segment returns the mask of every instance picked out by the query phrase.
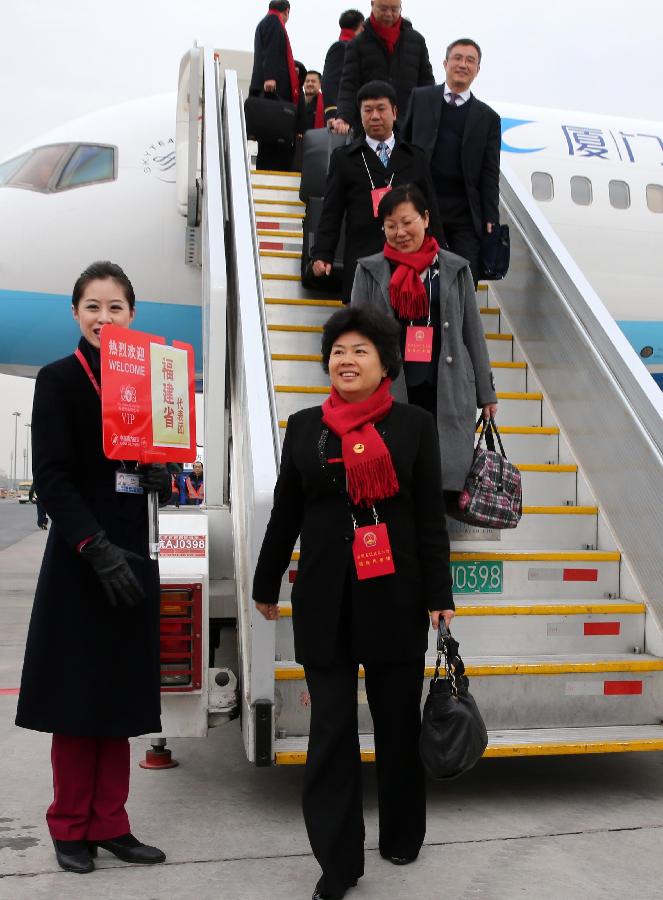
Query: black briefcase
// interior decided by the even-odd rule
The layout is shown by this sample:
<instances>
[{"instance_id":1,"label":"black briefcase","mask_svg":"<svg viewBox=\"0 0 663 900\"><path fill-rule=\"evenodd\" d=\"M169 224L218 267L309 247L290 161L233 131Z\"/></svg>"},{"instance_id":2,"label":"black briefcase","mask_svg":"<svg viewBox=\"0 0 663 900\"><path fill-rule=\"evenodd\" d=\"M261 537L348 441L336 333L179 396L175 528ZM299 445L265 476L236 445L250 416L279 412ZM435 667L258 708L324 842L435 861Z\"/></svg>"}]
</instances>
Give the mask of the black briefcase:
<instances>
[{"instance_id":1,"label":"black briefcase","mask_svg":"<svg viewBox=\"0 0 663 900\"><path fill-rule=\"evenodd\" d=\"M327 177L331 155L336 148L343 146L350 141L349 136L333 134L326 128L320 128L307 130L303 135L300 187L299 196L304 203L313 197L322 197L325 193Z\"/></svg>"},{"instance_id":2,"label":"black briefcase","mask_svg":"<svg viewBox=\"0 0 663 900\"><path fill-rule=\"evenodd\" d=\"M306 289L339 294L343 278L343 260L345 240L345 218L343 221L339 241L336 248L331 272L329 276L314 276L312 269L311 253L315 244L324 201L324 197L311 197L308 202L305 216L303 222L303 234L301 272L301 282Z\"/></svg>"},{"instance_id":3,"label":"black briefcase","mask_svg":"<svg viewBox=\"0 0 663 900\"><path fill-rule=\"evenodd\" d=\"M485 280L500 280L504 278L508 271L510 259L510 238L508 225L493 225L493 231L482 236L480 250L480 279Z\"/></svg>"},{"instance_id":4,"label":"black briefcase","mask_svg":"<svg viewBox=\"0 0 663 900\"><path fill-rule=\"evenodd\" d=\"M244 103L247 137L252 140L269 142L284 141L290 143L294 140L297 115L297 109L295 104L280 99L275 93L259 96L249 96Z\"/></svg>"}]
</instances>

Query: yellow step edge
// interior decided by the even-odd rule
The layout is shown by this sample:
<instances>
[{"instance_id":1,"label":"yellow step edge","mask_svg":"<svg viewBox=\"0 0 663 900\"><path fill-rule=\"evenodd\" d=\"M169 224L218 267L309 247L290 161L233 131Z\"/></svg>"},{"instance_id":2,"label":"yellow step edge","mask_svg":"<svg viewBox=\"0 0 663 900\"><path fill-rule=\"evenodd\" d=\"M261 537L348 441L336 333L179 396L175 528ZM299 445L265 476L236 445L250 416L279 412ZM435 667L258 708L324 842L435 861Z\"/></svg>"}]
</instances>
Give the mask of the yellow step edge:
<instances>
[{"instance_id":1,"label":"yellow step edge","mask_svg":"<svg viewBox=\"0 0 663 900\"><path fill-rule=\"evenodd\" d=\"M497 361L491 361L490 365L493 368L514 369L523 370L527 370L527 363L523 362Z\"/></svg>"},{"instance_id":2,"label":"yellow step edge","mask_svg":"<svg viewBox=\"0 0 663 900\"><path fill-rule=\"evenodd\" d=\"M553 676L569 674L640 673L663 671L663 659L639 660L599 660L590 662L524 663L466 664L466 673L468 677ZM282 668L276 663L274 675L276 681L299 681L305 678L303 666ZM433 665L426 665L423 675L428 678L433 676L435 669ZM360 679L364 677L363 667L359 665L358 674Z\"/></svg>"},{"instance_id":3,"label":"yellow step edge","mask_svg":"<svg viewBox=\"0 0 663 900\"><path fill-rule=\"evenodd\" d=\"M471 552L467 551L453 551L450 555L451 561L490 561L535 562L533 561L550 562L618 562L622 559L619 551L587 551L569 552L563 551L541 552L515 551L511 552L485 551ZM300 551L294 551L291 556L291 560L297 562L300 557Z\"/></svg>"},{"instance_id":4,"label":"yellow step edge","mask_svg":"<svg viewBox=\"0 0 663 900\"><path fill-rule=\"evenodd\" d=\"M276 191L299 192L299 187L284 185L260 184L252 181L252 188L255 190L272 190ZM300 205L304 205L303 203Z\"/></svg>"},{"instance_id":5,"label":"yellow step edge","mask_svg":"<svg viewBox=\"0 0 663 900\"><path fill-rule=\"evenodd\" d=\"M608 741L556 742L546 743L489 745L483 755L486 758L531 757L561 755L572 755L663 751L663 736L660 738ZM305 765L307 753L302 751L277 751L275 755L275 765ZM375 750L361 750L361 762L375 762Z\"/></svg>"},{"instance_id":6,"label":"yellow step edge","mask_svg":"<svg viewBox=\"0 0 663 900\"><path fill-rule=\"evenodd\" d=\"M265 170L251 169L251 175L280 176L297 178L301 178L301 172L284 171L276 170Z\"/></svg>"},{"instance_id":7,"label":"yellow step edge","mask_svg":"<svg viewBox=\"0 0 663 900\"><path fill-rule=\"evenodd\" d=\"M571 616L594 615L640 615L646 613L646 605L642 603L615 603L611 604L599 603L553 603L534 605L517 604L495 605L462 605L462 598L456 598L456 617L522 616ZM279 618L292 618L292 609L291 602L279 604Z\"/></svg>"},{"instance_id":8,"label":"yellow step edge","mask_svg":"<svg viewBox=\"0 0 663 900\"><path fill-rule=\"evenodd\" d=\"M277 385L275 385L275 391L285 393L318 394L329 394L330 388L326 386ZM498 400L516 400L521 401L538 400L542 400L542 394L538 393L512 392L497 392L497 396Z\"/></svg>"},{"instance_id":9,"label":"yellow step edge","mask_svg":"<svg viewBox=\"0 0 663 900\"><path fill-rule=\"evenodd\" d=\"M254 197L254 206L259 204L263 206L267 205L272 206L279 206L304 208L305 204L300 201L290 201L281 199L273 200L263 199Z\"/></svg>"},{"instance_id":10,"label":"yellow step edge","mask_svg":"<svg viewBox=\"0 0 663 900\"><path fill-rule=\"evenodd\" d=\"M291 282L300 282L300 275L293 275L277 273L262 273L262 280L265 281L275 281L275 280Z\"/></svg>"},{"instance_id":11,"label":"yellow step edge","mask_svg":"<svg viewBox=\"0 0 663 900\"><path fill-rule=\"evenodd\" d=\"M291 251L259 250L259 256L269 258L297 259L301 259L302 255L301 252Z\"/></svg>"},{"instance_id":12,"label":"yellow step edge","mask_svg":"<svg viewBox=\"0 0 663 900\"><path fill-rule=\"evenodd\" d=\"M342 301L333 299L328 300L310 299L288 298L269 297L265 299L265 303L271 305L301 306L302 307L328 307L341 308L343 305Z\"/></svg>"},{"instance_id":13,"label":"yellow step edge","mask_svg":"<svg viewBox=\"0 0 663 900\"><path fill-rule=\"evenodd\" d=\"M480 314L489 315L500 315L500 309L495 307L480 307Z\"/></svg>"},{"instance_id":14,"label":"yellow step edge","mask_svg":"<svg viewBox=\"0 0 663 900\"><path fill-rule=\"evenodd\" d=\"M267 237L284 237L303 238L303 231L287 231L279 229L258 229L257 232L258 236Z\"/></svg>"},{"instance_id":15,"label":"yellow step edge","mask_svg":"<svg viewBox=\"0 0 663 900\"><path fill-rule=\"evenodd\" d=\"M289 219L295 219L301 221L303 215L295 213L276 212L270 211L261 211L256 211L256 217L270 218Z\"/></svg>"},{"instance_id":16,"label":"yellow step edge","mask_svg":"<svg viewBox=\"0 0 663 900\"><path fill-rule=\"evenodd\" d=\"M523 514L536 515L573 515L577 516L586 515L594 516L598 514L598 507L588 506L537 506L526 506L522 508Z\"/></svg>"},{"instance_id":17,"label":"yellow step edge","mask_svg":"<svg viewBox=\"0 0 663 900\"><path fill-rule=\"evenodd\" d=\"M306 333L322 333L322 326L310 326L288 325L276 325L268 324L268 331L283 332Z\"/></svg>"},{"instance_id":18,"label":"yellow step edge","mask_svg":"<svg viewBox=\"0 0 663 900\"><path fill-rule=\"evenodd\" d=\"M294 305L307 305L314 306L323 305L327 306L331 305L341 307L343 306L342 301L338 300L305 300L286 298L271 298L265 298L265 303L273 304ZM272 354L272 359L278 359L284 361L311 361L320 362L322 358L320 354L316 355L282 354ZM527 363L514 363L497 361L491 363L492 368L527 369ZM578 467L571 467L574 472Z\"/></svg>"},{"instance_id":19,"label":"yellow step edge","mask_svg":"<svg viewBox=\"0 0 663 900\"><path fill-rule=\"evenodd\" d=\"M322 359L321 354L314 354L310 355L302 354L276 354L271 354L272 361L312 362L320 363Z\"/></svg>"},{"instance_id":20,"label":"yellow step edge","mask_svg":"<svg viewBox=\"0 0 663 900\"><path fill-rule=\"evenodd\" d=\"M485 340L505 341L512 342L513 340L513 335L509 334L485 333Z\"/></svg>"},{"instance_id":21,"label":"yellow step edge","mask_svg":"<svg viewBox=\"0 0 663 900\"><path fill-rule=\"evenodd\" d=\"M489 286L485 283L480 283L477 288L478 291L487 291Z\"/></svg>"},{"instance_id":22,"label":"yellow step edge","mask_svg":"<svg viewBox=\"0 0 663 900\"><path fill-rule=\"evenodd\" d=\"M522 472L564 473L578 473L578 465L554 464L521 464L515 463L516 467Z\"/></svg>"}]
</instances>

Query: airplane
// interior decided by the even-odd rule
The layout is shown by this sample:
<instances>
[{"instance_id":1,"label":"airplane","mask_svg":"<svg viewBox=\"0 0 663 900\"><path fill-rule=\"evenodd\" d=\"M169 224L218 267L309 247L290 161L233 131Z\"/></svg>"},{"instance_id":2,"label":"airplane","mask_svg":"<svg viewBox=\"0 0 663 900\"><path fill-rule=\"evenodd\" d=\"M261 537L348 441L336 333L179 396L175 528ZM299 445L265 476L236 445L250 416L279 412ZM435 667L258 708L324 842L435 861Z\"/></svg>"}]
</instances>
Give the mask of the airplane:
<instances>
[{"instance_id":1,"label":"airplane","mask_svg":"<svg viewBox=\"0 0 663 900\"><path fill-rule=\"evenodd\" d=\"M68 314L70 291L78 272L94 259L109 258L120 263L134 283L138 300L136 328L191 342L201 360L201 269L184 261L186 198L181 196L182 140L176 125L182 118L176 95L162 95L113 106L69 123L37 139L0 164L0 297L4 315L0 341L0 373L34 376L42 364L71 352L78 333ZM657 382L663 388L663 321L657 251L663 244L663 124L588 113L491 103L502 117L502 154L537 202Z\"/></svg>"}]
</instances>

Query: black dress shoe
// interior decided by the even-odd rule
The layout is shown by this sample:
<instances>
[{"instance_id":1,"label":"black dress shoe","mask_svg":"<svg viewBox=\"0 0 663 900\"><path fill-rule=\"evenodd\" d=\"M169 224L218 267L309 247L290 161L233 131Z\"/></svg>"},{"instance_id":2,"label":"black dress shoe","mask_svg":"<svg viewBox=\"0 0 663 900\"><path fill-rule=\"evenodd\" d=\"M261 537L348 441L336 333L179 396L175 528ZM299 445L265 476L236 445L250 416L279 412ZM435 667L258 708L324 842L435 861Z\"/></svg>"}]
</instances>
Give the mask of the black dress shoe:
<instances>
[{"instance_id":1,"label":"black dress shoe","mask_svg":"<svg viewBox=\"0 0 663 900\"><path fill-rule=\"evenodd\" d=\"M58 864L63 870L73 872L79 874L85 874L93 871L95 867L91 854L85 841L61 841L53 839L56 857Z\"/></svg>"},{"instance_id":2,"label":"black dress shoe","mask_svg":"<svg viewBox=\"0 0 663 900\"><path fill-rule=\"evenodd\" d=\"M321 878L316 885L312 896L312 900L342 900L345 896L346 892L348 888L342 889L341 891L329 892L321 887L324 878ZM347 887L353 887L357 885L357 881L356 880Z\"/></svg>"},{"instance_id":3,"label":"black dress shoe","mask_svg":"<svg viewBox=\"0 0 663 900\"><path fill-rule=\"evenodd\" d=\"M137 840L131 833L114 838L100 841L88 841L92 856L97 856L97 848L106 849L120 859L126 862L140 864L156 864L165 862L166 856L159 848L146 845Z\"/></svg>"},{"instance_id":4,"label":"black dress shoe","mask_svg":"<svg viewBox=\"0 0 663 900\"><path fill-rule=\"evenodd\" d=\"M415 861L417 857L396 856L386 855L381 853L384 859L389 861L395 865L406 865L411 863Z\"/></svg>"}]
</instances>

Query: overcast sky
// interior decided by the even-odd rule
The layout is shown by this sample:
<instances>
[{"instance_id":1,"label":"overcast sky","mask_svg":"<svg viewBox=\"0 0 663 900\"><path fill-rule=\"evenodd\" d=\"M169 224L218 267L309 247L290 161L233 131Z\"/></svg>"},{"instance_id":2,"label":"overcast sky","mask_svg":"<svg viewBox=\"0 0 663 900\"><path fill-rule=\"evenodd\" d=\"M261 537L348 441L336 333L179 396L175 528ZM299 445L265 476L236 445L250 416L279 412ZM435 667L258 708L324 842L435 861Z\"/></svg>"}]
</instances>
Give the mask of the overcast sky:
<instances>
[{"instance_id":1,"label":"overcast sky","mask_svg":"<svg viewBox=\"0 0 663 900\"><path fill-rule=\"evenodd\" d=\"M15 148L68 119L125 100L176 89L180 57L194 44L252 50L255 25L268 8L267 0L151 2L143 0L3 0L0 33L0 161L9 157ZM425 0L404 0L403 12L426 37L436 76L440 80L445 45L458 36L471 36L481 44L485 56L475 91L481 98L657 119L663 118L661 87L663 83L663 6L650 0L632 0L628 4L590 0L561 0L546 4L519 0L473 0L454 4ZM327 47L338 35L337 15L348 6L343 2L294 0L288 29L295 56L309 68L321 69ZM22 422L29 421L33 384L0 375L0 390L7 403L0 414L0 469L9 470L9 453L13 446L13 409L23 412ZM19 476L22 472L23 436L19 441ZM368 3L358 3L357 7L368 13ZM2 285L2 267L0 247L0 289Z\"/></svg>"}]
</instances>

